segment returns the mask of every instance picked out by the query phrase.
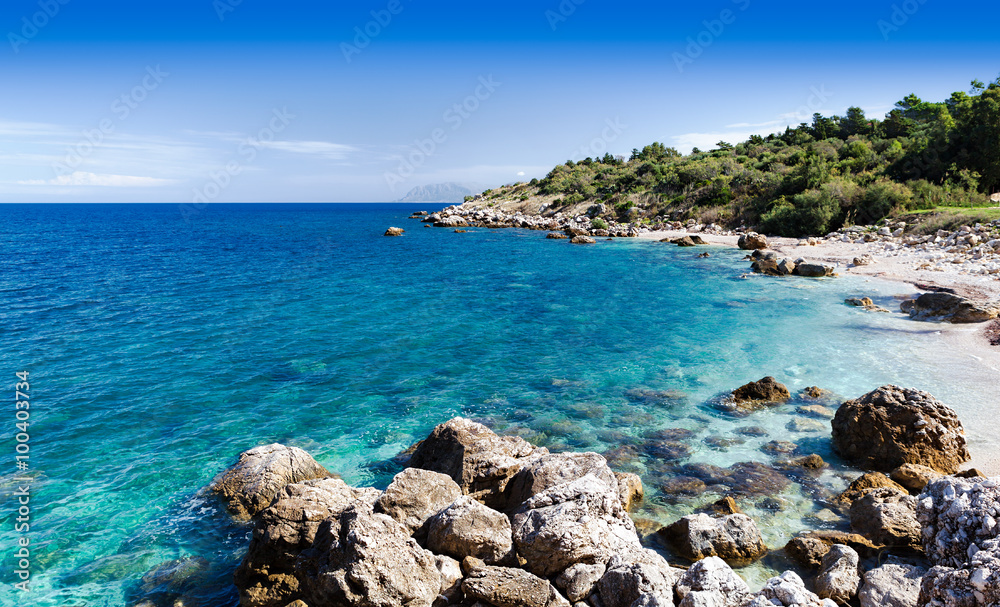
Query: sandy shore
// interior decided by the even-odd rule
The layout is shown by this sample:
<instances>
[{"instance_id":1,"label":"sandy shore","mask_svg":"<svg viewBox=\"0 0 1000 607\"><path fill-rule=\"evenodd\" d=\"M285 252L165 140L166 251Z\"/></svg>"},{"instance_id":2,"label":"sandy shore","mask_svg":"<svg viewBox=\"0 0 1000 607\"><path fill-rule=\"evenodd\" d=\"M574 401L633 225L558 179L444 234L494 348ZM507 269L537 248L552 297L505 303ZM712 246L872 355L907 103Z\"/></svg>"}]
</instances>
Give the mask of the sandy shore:
<instances>
[{"instance_id":1,"label":"sandy shore","mask_svg":"<svg viewBox=\"0 0 1000 607\"><path fill-rule=\"evenodd\" d=\"M927 253L916 251L904 251L895 256L888 256L870 243L864 244L826 241L814 246L802 246L797 239L769 238L770 249L782 257L798 259L835 266L838 274L869 277L874 280L900 283L901 292L910 293L917 287L930 285L955 289L960 294L976 298L1000 300L1000 278L970 275L957 268L934 271L919 268L929 257ZM935 327L945 343L941 353L950 359L942 362L960 370L958 381L983 386L984 396L984 408L994 410L1000 407L1000 347L991 346L985 335L986 323L973 325L955 325L947 323L935 323ZM977 449L974 442L971 446L973 459L971 465L991 475L1000 475L1000 441L992 441L988 449ZM737 247L738 236L706 233L697 233L705 242L714 245ZM683 237L691 234L685 231L659 231L640 234L639 239L654 240ZM854 266L852 260L866 254L874 257L874 263L866 266ZM986 430L976 427L969 434L982 435ZM979 424L981 420L975 419L970 424Z\"/></svg>"}]
</instances>

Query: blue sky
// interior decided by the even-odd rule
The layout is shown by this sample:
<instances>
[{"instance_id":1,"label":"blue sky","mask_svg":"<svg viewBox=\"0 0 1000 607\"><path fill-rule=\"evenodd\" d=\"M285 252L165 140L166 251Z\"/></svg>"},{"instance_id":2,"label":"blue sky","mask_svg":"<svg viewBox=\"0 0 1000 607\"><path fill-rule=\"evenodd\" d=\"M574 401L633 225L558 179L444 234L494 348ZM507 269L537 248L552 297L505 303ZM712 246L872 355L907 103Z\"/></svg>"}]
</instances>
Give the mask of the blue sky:
<instances>
[{"instance_id":1,"label":"blue sky","mask_svg":"<svg viewBox=\"0 0 1000 607\"><path fill-rule=\"evenodd\" d=\"M1000 50L993 28L1000 6L961 8L937 0L824 4L729 0L698 3L556 0L469 3L384 0L369 2L214 0L103 2L96 0L6 0L0 16L0 202L89 202L386 201L402 197L412 186L451 181L493 185L539 177L564 160L605 153L625 154L657 139L684 151L768 133L805 120L815 111L834 115L855 104L880 117L909 92L938 101L974 79L994 80L1000 72Z\"/></svg>"}]
</instances>

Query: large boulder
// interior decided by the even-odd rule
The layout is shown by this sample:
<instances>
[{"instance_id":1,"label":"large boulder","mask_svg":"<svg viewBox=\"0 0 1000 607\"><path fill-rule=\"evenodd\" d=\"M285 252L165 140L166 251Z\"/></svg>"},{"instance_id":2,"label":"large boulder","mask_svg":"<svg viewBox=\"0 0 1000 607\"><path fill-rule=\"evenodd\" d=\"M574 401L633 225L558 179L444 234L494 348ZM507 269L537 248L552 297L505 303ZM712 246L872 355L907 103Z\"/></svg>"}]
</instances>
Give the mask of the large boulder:
<instances>
[{"instance_id":1,"label":"large boulder","mask_svg":"<svg viewBox=\"0 0 1000 607\"><path fill-rule=\"evenodd\" d=\"M863 585L859 593L861 607L918 607L918 601L922 578L928 570L913 565L889 563L865 573Z\"/></svg>"},{"instance_id":2,"label":"large boulder","mask_svg":"<svg viewBox=\"0 0 1000 607\"><path fill-rule=\"evenodd\" d=\"M922 541L925 552L932 564L958 568L968 561L977 548L986 542L1000 537L1000 525L998 521L1000 510L1000 492L997 479L944 477L928 484L917 499L917 516L922 528Z\"/></svg>"},{"instance_id":3,"label":"large boulder","mask_svg":"<svg viewBox=\"0 0 1000 607\"><path fill-rule=\"evenodd\" d=\"M491 566L487 566L481 561L471 558L462 562L467 570L462 586L466 598L475 601L483 601L495 607L569 607L570 603L560 595L550 582L521 569Z\"/></svg>"},{"instance_id":4,"label":"large boulder","mask_svg":"<svg viewBox=\"0 0 1000 607\"><path fill-rule=\"evenodd\" d=\"M685 558L694 561L711 556L717 556L735 564L745 564L757 560L766 554L767 548L755 523L751 518L743 514L734 514L717 518L701 513L686 516L658 532Z\"/></svg>"},{"instance_id":5,"label":"large boulder","mask_svg":"<svg viewBox=\"0 0 1000 607\"><path fill-rule=\"evenodd\" d=\"M835 268L831 266L827 266L822 264L808 263L801 260L797 260L793 273L795 275L805 277L824 277L833 276L835 272Z\"/></svg>"},{"instance_id":6,"label":"large boulder","mask_svg":"<svg viewBox=\"0 0 1000 607\"><path fill-rule=\"evenodd\" d=\"M505 563L513 559L511 526L507 516L482 504L468 496L463 496L430 519L427 547L436 553L449 555L457 559L462 559L469 556L483 560L487 564Z\"/></svg>"},{"instance_id":7,"label":"large boulder","mask_svg":"<svg viewBox=\"0 0 1000 607\"><path fill-rule=\"evenodd\" d=\"M639 607L645 605L673 606L674 587L685 571L669 566L663 557L651 550L643 549L627 553L625 557L618 555L613 556L608 563L606 572L597 585L598 594L604 607Z\"/></svg>"},{"instance_id":8,"label":"large boulder","mask_svg":"<svg viewBox=\"0 0 1000 607\"><path fill-rule=\"evenodd\" d=\"M971 554L968 564L960 568L953 568L945 566L936 566L930 569L922 579L918 605L932 607L979 607L1000 605L1000 540L990 540L983 543L982 548Z\"/></svg>"},{"instance_id":9,"label":"large boulder","mask_svg":"<svg viewBox=\"0 0 1000 607\"><path fill-rule=\"evenodd\" d=\"M841 405L832 423L832 436L835 450L844 457L862 468L889 472L906 463L921 464L946 474L957 472L960 465L970 459L962 425L954 411L926 392L889 385L877 389L857 399L848 401Z\"/></svg>"},{"instance_id":10,"label":"large boulder","mask_svg":"<svg viewBox=\"0 0 1000 607\"><path fill-rule=\"evenodd\" d=\"M755 232L748 232L748 233L741 235L738 241L738 248L745 250L755 250L766 249L768 245L767 239L766 237Z\"/></svg>"},{"instance_id":11,"label":"large boulder","mask_svg":"<svg viewBox=\"0 0 1000 607\"><path fill-rule=\"evenodd\" d=\"M621 503L616 486L611 486L594 475L589 474L581 478L546 490L526 500L513 516L513 537L518 554L526 560L528 569L538 575L546 577L556 574L577 563L597 564L607 562L612 555L625 553L641 547L634 525Z\"/></svg>"},{"instance_id":12,"label":"large boulder","mask_svg":"<svg viewBox=\"0 0 1000 607\"><path fill-rule=\"evenodd\" d=\"M768 403L779 403L787 401L790 397L790 393L786 386L780 383L773 377L768 376L757 381L746 384L733 391L732 396L734 401L739 402L762 401Z\"/></svg>"},{"instance_id":13,"label":"large boulder","mask_svg":"<svg viewBox=\"0 0 1000 607\"><path fill-rule=\"evenodd\" d=\"M299 577L295 570L295 564L301 553L312 547L319 526L325 520L339 515L346 509L355 504L372 505L381 493L374 489L354 489L339 479L326 478L310 480L285 486L270 506L261 512L252 535L249 548L235 575L235 581L243 607L282 607L301 596Z\"/></svg>"},{"instance_id":14,"label":"large boulder","mask_svg":"<svg viewBox=\"0 0 1000 607\"><path fill-rule=\"evenodd\" d=\"M871 490L851 505L850 513L852 530L869 538L876 543L891 547L908 547L919 548L921 544L921 526L916 517L916 498L889 488L881 488Z\"/></svg>"},{"instance_id":15,"label":"large boulder","mask_svg":"<svg viewBox=\"0 0 1000 607\"><path fill-rule=\"evenodd\" d=\"M940 321L945 321L953 323L972 323L985 322L1000 317L1000 304L976 302L951 293L941 292L923 293L914 300L904 301L901 305L901 310L917 320Z\"/></svg>"},{"instance_id":16,"label":"large boulder","mask_svg":"<svg viewBox=\"0 0 1000 607\"><path fill-rule=\"evenodd\" d=\"M608 485L617 489L618 483L615 473L608 467L607 460L598 453L564 453L543 455L529 462L513 477L508 486L506 500L510 509L516 509L527 499L549 488L578 479L590 474Z\"/></svg>"},{"instance_id":17,"label":"large boulder","mask_svg":"<svg viewBox=\"0 0 1000 607\"><path fill-rule=\"evenodd\" d=\"M420 531L421 536L426 532L425 523L435 514L453 502L463 494L461 488L450 476L437 472L416 468L407 468L395 476L393 480L375 504L375 511L385 513L406 526L413 533Z\"/></svg>"},{"instance_id":18,"label":"large boulder","mask_svg":"<svg viewBox=\"0 0 1000 607\"><path fill-rule=\"evenodd\" d=\"M439 472L452 477L466 494L475 493L489 506L499 510L505 509L505 490L510 480L521 470L528 457L548 454L547 449L535 447L520 437L497 435L483 425L461 417L457 417L434 428L429 437L420 443L409 462L409 466Z\"/></svg>"},{"instance_id":19,"label":"large boulder","mask_svg":"<svg viewBox=\"0 0 1000 607\"><path fill-rule=\"evenodd\" d=\"M263 510L286 485L311 479L324 478L333 476L302 449L274 443L245 451L240 454L236 463L215 477L209 486L209 490L221 496L233 516L238 520L248 520Z\"/></svg>"},{"instance_id":20,"label":"large boulder","mask_svg":"<svg viewBox=\"0 0 1000 607\"><path fill-rule=\"evenodd\" d=\"M356 504L347 508L340 516L327 519L320 525L313 548L305 553L298 564L302 572L303 600L311 607L431 607L444 586L436 555L420 547L403 524L385 514L374 512L369 505Z\"/></svg>"},{"instance_id":21,"label":"large boulder","mask_svg":"<svg viewBox=\"0 0 1000 607\"><path fill-rule=\"evenodd\" d=\"M735 573L725 561L717 557L709 557L699 561L686 571L676 585L676 593L682 599L678 607L701 607L705 606L722 607L742 607L751 597L750 589L744 580Z\"/></svg>"},{"instance_id":22,"label":"large boulder","mask_svg":"<svg viewBox=\"0 0 1000 607\"><path fill-rule=\"evenodd\" d=\"M857 595L861 581L859 566L860 559L857 552L845 545L837 544L823 557L820 572L815 581L816 594L821 598L829 598L840 604L847 604Z\"/></svg>"}]
</instances>

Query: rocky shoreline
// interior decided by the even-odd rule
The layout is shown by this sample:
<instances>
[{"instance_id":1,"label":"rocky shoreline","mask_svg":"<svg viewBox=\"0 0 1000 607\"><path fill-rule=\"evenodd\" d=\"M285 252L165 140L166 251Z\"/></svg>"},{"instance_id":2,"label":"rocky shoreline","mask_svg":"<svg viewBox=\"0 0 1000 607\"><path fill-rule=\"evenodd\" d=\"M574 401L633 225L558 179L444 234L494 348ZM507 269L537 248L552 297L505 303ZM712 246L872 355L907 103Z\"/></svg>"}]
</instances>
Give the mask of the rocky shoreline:
<instances>
[{"instance_id":1,"label":"rocky shoreline","mask_svg":"<svg viewBox=\"0 0 1000 607\"><path fill-rule=\"evenodd\" d=\"M744 229L728 230L714 224L703 225L691 220L684 223L658 215L646 223L618 223L604 204L593 205L581 214L567 214L556 208L541 207L535 212L497 208L479 198L432 214L421 212L410 215L429 226L452 228L515 228L548 231L548 239L566 239L573 244L596 244L598 238L636 238L653 239L683 247L705 244L727 244L751 251L751 272L773 276L833 277L837 275L838 265L843 264L845 271L907 281L930 293L902 304L901 311L914 319L960 323L979 323L1000 319L1000 221L963 227L955 231L940 230L932 235L906 234L907 224L900 222L884 222L878 226L850 226L825 236L802 239L772 239ZM779 252L793 251L797 258L780 258ZM385 235L399 235L404 231L391 227ZM918 278L918 273L929 274L932 280ZM861 306L874 311L878 306ZM991 343L998 341L988 333Z\"/></svg>"},{"instance_id":2,"label":"rocky shoreline","mask_svg":"<svg viewBox=\"0 0 1000 607\"><path fill-rule=\"evenodd\" d=\"M952 410L926 393L891 385L839 405L829 425L833 451L865 471L829 504L850 513L850 531L804 529L785 546L766 546L755 520L740 511L740 491L656 529L637 524L629 514L643 499L643 483L636 474L614 470L606 457L596 453L552 453L517 436L499 436L481 423L458 417L440 425L405 455L405 467L384 490L351 487L300 449L274 444L247 450L207 488L224 503L234 519L252 525L251 543L234 577L242 607L422 606L537 607L709 607L837 606L956 607L999 604L1000 587L1000 481L960 467L970 459L961 423ZM769 377L736 389L724 401L731 410L747 416L791 399L787 389ZM781 553L801 566L771 578L755 593L733 568L762 559L771 552ZM816 455L791 460L773 469L820 469L827 464ZM140 607L183 603L146 600Z\"/></svg>"},{"instance_id":3,"label":"rocky shoreline","mask_svg":"<svg viewBox=\"0 0 1000 607\"><path fill-rule=\"evenodd\" d=\"M867 250L868 260L854 265L866 265L874 258L898 257L911 258L917 269L939 272L954 269L969 275L994 276L1000 281L1000 221L963 227L954 231L940 230L930 235L906 234L907 223L886 220L875 226L849 226L824 236L797 239L778 239L786 243L793 243L797 246L817 246L836 243L863 245ZM715 224L700 224L693 219L685 222L673 221L664 216L656 216L643 223L617 222L607 204L591 205L585 213L567 214L556 208L541 207L535 213L492 206L480 198L459 205L453 205L431 215L420 213L411 216L437 227L463 227L514 228L542 230L574 236L603 237L636 237L664 232L675 232L746 237L750 230L743 228L729 230ZM766 245L745 247L752 249L766 249Z\"/></svg>"}]
</instances>

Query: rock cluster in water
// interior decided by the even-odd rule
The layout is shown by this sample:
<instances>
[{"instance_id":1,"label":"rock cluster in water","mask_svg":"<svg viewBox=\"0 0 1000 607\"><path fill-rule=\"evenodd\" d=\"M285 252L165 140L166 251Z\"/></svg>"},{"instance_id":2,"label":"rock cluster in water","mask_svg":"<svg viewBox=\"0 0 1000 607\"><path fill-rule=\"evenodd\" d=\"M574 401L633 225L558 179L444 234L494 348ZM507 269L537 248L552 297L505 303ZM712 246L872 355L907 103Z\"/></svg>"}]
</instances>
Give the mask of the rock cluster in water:
<instances>
[{"instance_id":1,"label":"rock cluster in water","mask_svg":"<svg viewBox=\"0 0 1000 607\"><path fill-rule=\"evenodd\" d=\"M627 508L642 497L641 480L634 474L614 472L604 457L594 453L551 453L516 436L500 436L480 424L459 417L440 425L412 451L408 467L397 474L385 490L352 487L334 477L300 449L269 444L246 452L210 485L236 517L253 519L250 546L234 577L243 607L410 606L578 607L717 606L748 607L861 605L960 607L1000 604L1000 488L997 481L969 474L946 477L968 458L960 424L952 411L925 393L887 386L842 405L833 422L839 448L866 440L871 453L852 452L860 465L891 473L871 472L855 480L838 500L850 514L852 532L828 530L805 532L789 542L782 552L815 574L804 579L791 570L771 579L755 594L731 567L760 559L769 551L756 525L730 497L664 527L656 535L693 564L685 571L642 543ZM737 476L744 475L759 489L770 475L789 481L766 465L745 461L739 470L716 469L739 496ZM751 401L788 399L788 390L769 377L734 390ZM822 458L811 456L788 461L788 467L823 468ZM653 398L645 391L636 391L633 398ZM785 485L766 490L775 495ZM664 431L664 441L677 433Z\"/></svg>"}]
</instances>

